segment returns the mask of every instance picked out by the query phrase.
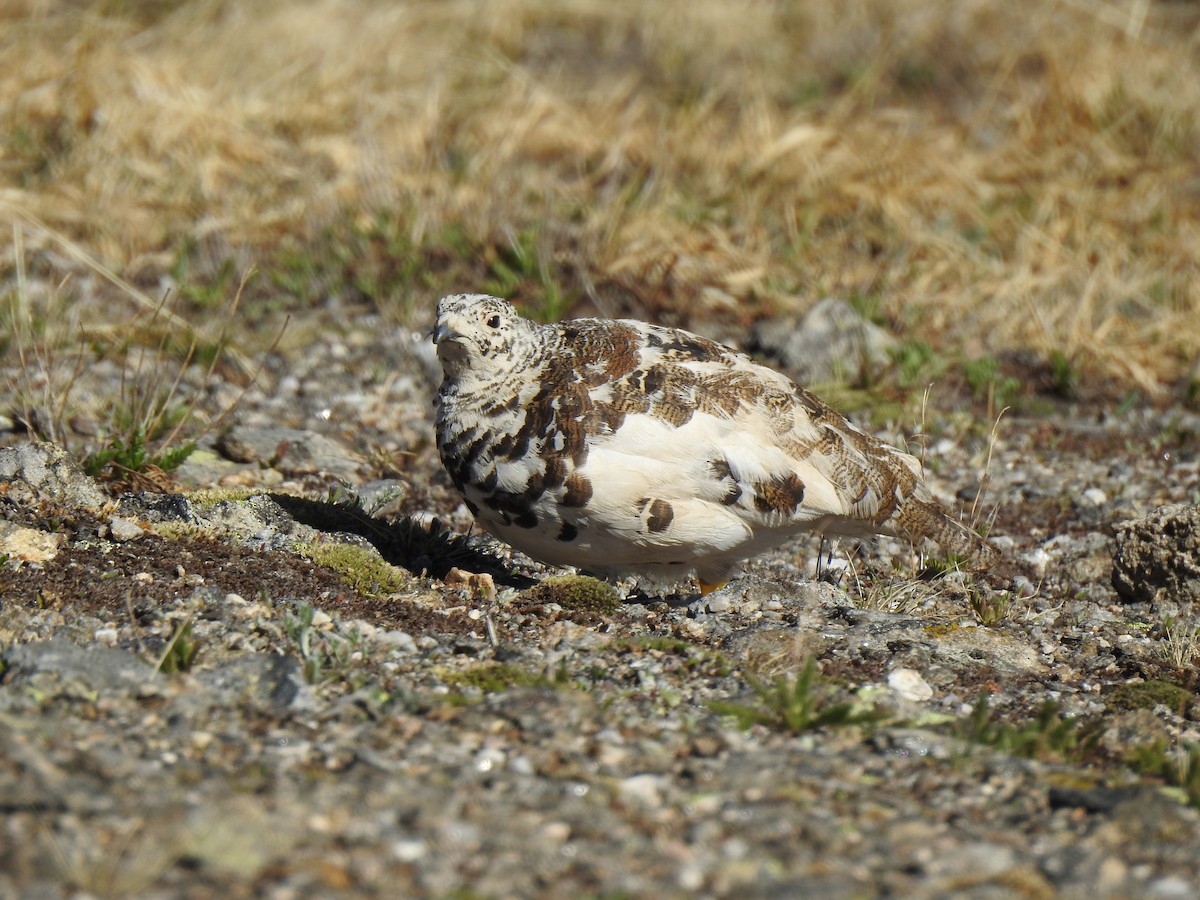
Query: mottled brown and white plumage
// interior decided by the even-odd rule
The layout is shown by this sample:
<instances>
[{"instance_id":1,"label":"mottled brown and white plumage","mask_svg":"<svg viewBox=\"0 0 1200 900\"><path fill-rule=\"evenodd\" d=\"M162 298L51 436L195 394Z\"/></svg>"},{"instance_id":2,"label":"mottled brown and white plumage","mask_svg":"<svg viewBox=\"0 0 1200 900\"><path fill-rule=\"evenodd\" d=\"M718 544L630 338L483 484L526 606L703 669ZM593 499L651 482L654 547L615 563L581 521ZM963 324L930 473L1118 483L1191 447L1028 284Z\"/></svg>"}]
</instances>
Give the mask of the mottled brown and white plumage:
<instances>
[{"instance_id":1,"label":"mottled brown and white plumage","mask_svg":"<svg viewBox=\"0 0 1200 900\"><path fill-rule=\"evenodd\" d=\"M676 581L694 570L703 592L724 583L738 562L805 532L848 535L899 534L918 542L927 537L972 565L987 566L997 551L946 513L922 481L919 461L860 430L796 382L734 350L687 331L626 320L580 319L542 326L520 316L509 303L484 295L459 293L439 300L433 338L445 375L436 399L436 442L449 475L479 523L492 534L540 561L612 576L631 574Z\"/></svg>"}]
</instances>

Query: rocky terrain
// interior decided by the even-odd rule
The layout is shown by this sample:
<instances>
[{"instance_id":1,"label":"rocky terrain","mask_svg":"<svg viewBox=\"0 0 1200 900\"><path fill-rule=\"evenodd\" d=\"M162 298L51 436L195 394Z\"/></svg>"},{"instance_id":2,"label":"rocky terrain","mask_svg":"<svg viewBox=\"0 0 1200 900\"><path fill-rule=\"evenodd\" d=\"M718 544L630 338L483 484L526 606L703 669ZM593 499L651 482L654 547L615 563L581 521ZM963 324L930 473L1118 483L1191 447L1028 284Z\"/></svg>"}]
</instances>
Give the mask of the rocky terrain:
<instances>
[{"instance_id":1,"label":"rocky terrain","mask_svg":"<svg viewBox=\"0 0 1200 900\"><path fill-rule=\"evenodd\" d=\"M1200 897L1200 740L1195 603L1200 590L1200 417L1161 398L1049 391L1040 372L1012 363L1021 388L1005 417L951 377L925 403L923 450L932 487L976 524L987 523L1005 558L987 575L936 571L899 540L830 547L816 576L817 542L806 540L748 564L744 575L703 600L685 583L672 593L554 573L477 534L437 462L429 419L437 365L423 336L369 328L313 341L302 358L272 366L183 466L168 476L92 481L60 447L27 442L13 416L0 463L0 897L298 897L348 895L463 897ZM895 442L915 430L910 405L891 409L846 390L828 398ZM791 371L825 378L812 348L758 334L749 342ZM99 365L82 377L102 392L118 374ZM220 381L203 385L218 407L238 392Z\"/></svg>"}]
</instances>

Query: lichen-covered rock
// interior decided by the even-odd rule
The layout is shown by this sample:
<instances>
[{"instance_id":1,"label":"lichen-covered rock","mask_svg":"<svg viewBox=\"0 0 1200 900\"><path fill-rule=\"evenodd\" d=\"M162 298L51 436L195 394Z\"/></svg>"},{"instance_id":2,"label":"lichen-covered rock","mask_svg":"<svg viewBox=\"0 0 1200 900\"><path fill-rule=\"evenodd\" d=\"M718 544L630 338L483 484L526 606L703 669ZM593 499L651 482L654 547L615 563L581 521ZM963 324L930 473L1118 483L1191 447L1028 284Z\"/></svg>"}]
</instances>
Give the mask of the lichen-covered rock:
<instances>
[{"instance_id":1,"label":"lichen-covered rock","mask_svg":"<svg viewBox=\"0 0 1200 900\"><path fill-rule=\"evenodd\" d=\"M1143 519L1123 523L1117 526L1112 582L1118 594L1128 602L1188 602L1200 599L1200 505L1177 504L1162 507Z\"/></svg>"},{"instance_id":2,"label":"lichen-covered rock","mask_svg":"<svg viewBox=\"0 0 1200 900\"><path fill-rule=\"evenodd\" d=\"M98 508L105 503L105 496L92 479L87 476L65 449L51 443L33 442L0 449L0 484L22 484L34 499L51 500L68 507Z\"/></svg>"},{"instance_id":3,"label":"lichen-covered rock","mask_svg":"<svg viewBox=\"0 0 1200 900\"><path fill-rule=\"evenodd\" d=\"M45 532L38 529L28 528L5 522L0 522L0 558L9 557L24 562L42 563L55 557L66 538L63 534Z\"/></svg>"}]
</instances>

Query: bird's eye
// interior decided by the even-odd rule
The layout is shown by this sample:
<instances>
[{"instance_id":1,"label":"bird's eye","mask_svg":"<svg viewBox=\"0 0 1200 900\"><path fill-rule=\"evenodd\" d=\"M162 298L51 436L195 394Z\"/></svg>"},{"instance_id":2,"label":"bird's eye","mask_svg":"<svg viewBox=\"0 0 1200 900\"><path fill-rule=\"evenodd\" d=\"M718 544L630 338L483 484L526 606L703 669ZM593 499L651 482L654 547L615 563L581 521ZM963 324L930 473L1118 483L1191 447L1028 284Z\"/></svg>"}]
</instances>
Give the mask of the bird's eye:
<instances>
[{"instance_id":1,"label":"bird's eye","mask_svg":"<svg viewBox=\"0 0 1200 900\"><path fill-rule=\"evenodd\" d=\"M501 323L501 318L498 314L494 314L488 318L486 322L487 326L494 329L499 328Z\"/></svg>"}]
</instances>

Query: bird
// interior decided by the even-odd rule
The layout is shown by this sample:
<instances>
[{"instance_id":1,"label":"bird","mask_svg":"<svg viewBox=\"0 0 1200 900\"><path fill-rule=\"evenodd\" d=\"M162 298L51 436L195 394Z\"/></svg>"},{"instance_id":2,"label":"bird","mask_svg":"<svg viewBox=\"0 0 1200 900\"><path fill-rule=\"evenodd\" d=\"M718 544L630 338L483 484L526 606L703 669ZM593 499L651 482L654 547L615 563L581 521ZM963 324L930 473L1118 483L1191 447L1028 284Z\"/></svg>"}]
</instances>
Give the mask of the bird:
<instances>
[{"instance_id":1,"label":"bird","mask_svg":"<svg viewBox=\"0 0 1200 900\"><path fill-rule=\"evenodd\" d=\"M481 293L449 294L438 301L432 338L444 375L434 400L436 444L446 472L481 528L536 560L612 579L630 576L675 584L694 574L701 596L725 586L741 562L805 533L862 537L883 534L933 540L965 566L985 569L999 554L994 546L950 515L925 484L918 459L861 430L804 387L744 353L689 331L627 319L581 318L543 325L523 316L507 301Z\"/></svg>"}]
</instances>

